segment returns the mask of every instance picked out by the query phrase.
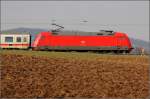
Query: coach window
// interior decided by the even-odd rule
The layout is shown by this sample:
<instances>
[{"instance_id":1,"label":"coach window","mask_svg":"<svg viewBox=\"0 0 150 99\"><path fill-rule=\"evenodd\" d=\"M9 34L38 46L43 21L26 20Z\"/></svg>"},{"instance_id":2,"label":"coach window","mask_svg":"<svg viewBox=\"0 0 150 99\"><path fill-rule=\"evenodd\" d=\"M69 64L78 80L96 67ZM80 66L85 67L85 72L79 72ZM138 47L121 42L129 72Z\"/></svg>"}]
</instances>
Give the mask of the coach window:
<instances>
[{"instance_id":1,"label":"coach window","mask_svg":"<svg viewBox=\"0 0 150 99\"><path fill-rule=\"evenodd\" d=\"M27 42L27 38L25 36L23 39L23 42Z\"/></svg>"},{"instance_id":2,"label":"coach window","mask_svg":"<svg viewBox=\"0 0 150 99\"><path fill-rule=\"evenodd\" d=\"M21 42L21 37L17 37L16 40L17 42Z\"/></svg>"},{"instance_id":3,"label":"coach window","mask_svg":"<svg viewBox=\"0 0 150 99\"><path fill-rule=\"evenodd\" d=\"M13 37L5 37L5 42L13 42Z\"/></svg>"}]
</instances>

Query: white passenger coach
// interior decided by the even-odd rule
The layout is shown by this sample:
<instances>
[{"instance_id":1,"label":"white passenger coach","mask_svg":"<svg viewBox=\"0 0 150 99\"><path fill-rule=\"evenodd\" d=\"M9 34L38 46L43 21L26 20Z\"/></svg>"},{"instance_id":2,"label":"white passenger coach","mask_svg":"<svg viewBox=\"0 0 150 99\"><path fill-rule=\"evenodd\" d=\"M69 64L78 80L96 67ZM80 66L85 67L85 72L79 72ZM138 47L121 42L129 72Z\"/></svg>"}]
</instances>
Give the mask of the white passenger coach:
<instances>
[{"instance_id":1,"label":"white passenger coach","mask_svg":"<svg viewBox=\"0 0 150 99\"><path fill-rule=\"evenodd\" d=\"M31 37L29 33L0 33L0 48L3 48L1 49L5 48L9 48L24 49L28 49L30 46L30 41Z\"/></svg>"}]
</instances>

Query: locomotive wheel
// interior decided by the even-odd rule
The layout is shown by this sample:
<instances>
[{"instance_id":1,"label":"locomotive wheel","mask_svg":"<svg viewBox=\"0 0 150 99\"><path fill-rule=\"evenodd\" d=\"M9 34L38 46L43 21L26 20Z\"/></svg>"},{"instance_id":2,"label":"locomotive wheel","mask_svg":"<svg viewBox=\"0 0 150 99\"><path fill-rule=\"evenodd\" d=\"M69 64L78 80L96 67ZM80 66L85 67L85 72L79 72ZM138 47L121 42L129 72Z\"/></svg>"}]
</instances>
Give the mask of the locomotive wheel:
<instances>
[{"instance_id":1,"label":"locomotive wheel","mask_svg":"<svg viewBox=\"0 0 150 99\"><path fill-rule=\"evenodd\" d=\"M125 55L127 54L126 51L122 51L122 54Z\"/></svg>"},{"instance_id":2,"label":"locomotive wheel","mask_svg":"<svg viewBox=\"0 0 150 99\"><path fill-rule=\"evenodd\" d=\"M119 51L117 50L114 51L115 54L119 54Z\"/></svg>"}]
</instances>

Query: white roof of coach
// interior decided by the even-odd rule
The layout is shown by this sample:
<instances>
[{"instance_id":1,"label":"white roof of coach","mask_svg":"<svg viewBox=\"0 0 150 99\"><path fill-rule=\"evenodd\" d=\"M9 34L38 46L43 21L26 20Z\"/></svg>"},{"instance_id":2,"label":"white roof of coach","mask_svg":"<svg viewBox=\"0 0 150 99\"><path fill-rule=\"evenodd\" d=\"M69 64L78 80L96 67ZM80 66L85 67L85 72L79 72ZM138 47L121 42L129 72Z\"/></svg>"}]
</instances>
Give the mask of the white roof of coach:
<instances>
[{"instance_id":1,"label":"white roof of coach","mask_svg":"<svg viewBox=\"0 0 150 99\"><path fill-rule=\"evenodd\" d=\"M1 33L0 34L1 35L30 35L30 33L25 33L13 32L3 32Z\"/></svg>"}]
</instances>

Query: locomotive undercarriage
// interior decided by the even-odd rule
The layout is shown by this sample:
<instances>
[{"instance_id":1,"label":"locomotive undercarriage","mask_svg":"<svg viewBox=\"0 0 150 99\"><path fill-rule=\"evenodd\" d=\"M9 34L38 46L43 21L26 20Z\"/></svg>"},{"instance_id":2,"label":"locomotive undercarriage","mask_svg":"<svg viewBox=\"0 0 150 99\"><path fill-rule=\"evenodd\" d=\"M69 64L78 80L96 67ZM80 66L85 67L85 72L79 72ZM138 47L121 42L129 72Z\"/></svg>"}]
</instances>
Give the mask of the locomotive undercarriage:
<instances>
[{"instance_id":1,"label":"locomotive undercarriage","mask_svg":"<svg viewBox=\"0 0 150 99\"><path fill-rule=\"evenodd\" d=\"M56 46L58 47L43 46L42 47L38 47L32 48L32 50L41 51L69 51L84 52L88 52L88 51L92 52L105 53L109 53L122 54L126 54L130 52L130 50L126 47L119 48L117 47L84 47L86 46L82 47L62 47L58 46L60 47Z\"/></svg>"}]
</instances>

